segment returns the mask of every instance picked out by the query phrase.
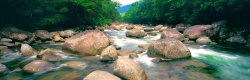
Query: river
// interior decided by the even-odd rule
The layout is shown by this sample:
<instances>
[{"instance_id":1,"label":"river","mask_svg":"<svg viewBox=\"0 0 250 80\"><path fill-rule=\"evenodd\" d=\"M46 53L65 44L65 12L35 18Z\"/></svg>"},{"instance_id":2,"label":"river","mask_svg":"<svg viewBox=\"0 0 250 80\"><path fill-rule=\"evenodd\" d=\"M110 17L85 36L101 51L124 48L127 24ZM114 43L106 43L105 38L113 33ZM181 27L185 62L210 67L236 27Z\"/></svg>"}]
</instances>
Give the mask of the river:
<instances>
[{"instance_id":1,"label":"river","mask_svg":"<svg viewBox=\"0 0 250 80\"><path fill-rule=\"evenodd\" d=\"M147 51L146 51L141 54L139 54L139 58L133 60L141 65L145 71L147 75L149 80L163 80L167 77L171 77L172 80L177 80L175 79L184 80L243 80L250 80L250 55L246 52L238 50L233 50L238 46L227 48L213 44L184 43L190 50L192 55L191 59L173 60L166 60L159 62L151 62L152 58L151 58L146 55ZM113 62L101 62L98 60L98 56L94 56L84 57L76 55L71 55L63 53L61 49L62 43L56 43L54 44L47 44L33 45L32 47L39 51L44 49L49 48L57 54L62 56L62 60L54 62L50 62L56 65L56 67L49 71L40 73L30 74L25 73L20 69L25 65L33 60L37 59L36 56L26 57L22 56L21 53L17 53L9 54L1 56L1 63L5 64L11 71L8 75L0 76L0 80L59 80L59 79L63 80L62 78L71 74L77 74L74 76L81 76L77 80L82 80L86 75L95 70L103 70L107 71L111 73L113 72ZM142 49L136 46L143 44L149 44L155 40L159 39L161 33L157 33L157 36L149 36L141 39L129 38L125 36L126 29L122 31L105 30L106 35L110 38L114 40L114 44L120 47L125 50L129 49L130 50L138 50ZM78 61L82 61L88 64L79 70L75 70L70 68L65 67L64 63L68 61L73 61L71 60ZM168 72L169 76L161 75Z\"/></svg>"}]
</instances>

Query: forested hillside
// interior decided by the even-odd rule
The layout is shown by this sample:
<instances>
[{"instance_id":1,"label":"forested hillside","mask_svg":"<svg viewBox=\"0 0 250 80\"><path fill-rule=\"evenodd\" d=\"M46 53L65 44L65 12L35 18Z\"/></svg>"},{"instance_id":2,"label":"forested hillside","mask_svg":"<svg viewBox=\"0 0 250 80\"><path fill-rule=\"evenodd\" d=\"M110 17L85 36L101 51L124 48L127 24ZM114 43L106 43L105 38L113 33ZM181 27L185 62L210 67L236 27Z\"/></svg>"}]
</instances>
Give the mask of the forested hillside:
<instances>
[{"instance_id":1,"label":"forested hillside","mask_svg":"<svg viewBox=\"0 0 250 80\"><path fill-rule=\"evenodd\" d=\"M133 6L128 10L123 18L123 21L131 23L142 24L176 24L180 23L193 24L209 24L216 21L223 20L227 20L230 24L240 26L246 27L246 25L249 25L250 21L249 22L250 14L250 10L249 5L250 7L250 1L248 0L141 0L131 5Z\"/></svg>"},{"instance_id":2,"label":"forested hillside","mask_svg":"<svg viewBox=\"0 0 250 80\"><path fill-rule=\"evenodd\" d=\"M44 29L48 30L57 29L72 28L73 26L77 26L81 25L86 26L93 26L107 24L120 18L120 16L118 12L115 7L120 6L120 4L116 2L114 2L110 0L0 0L0 26L2 27L6 25L7 24L11 24L17 27L25 30L40 29Z\"/></svg>"}]
</instances>

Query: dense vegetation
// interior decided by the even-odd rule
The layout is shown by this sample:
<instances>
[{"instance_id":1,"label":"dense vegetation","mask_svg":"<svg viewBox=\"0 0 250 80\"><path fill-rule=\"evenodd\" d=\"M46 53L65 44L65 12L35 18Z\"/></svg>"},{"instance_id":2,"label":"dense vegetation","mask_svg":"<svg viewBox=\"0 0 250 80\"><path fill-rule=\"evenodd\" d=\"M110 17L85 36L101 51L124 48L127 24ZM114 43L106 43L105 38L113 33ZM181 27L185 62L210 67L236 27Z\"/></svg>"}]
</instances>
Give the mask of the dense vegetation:
<instances>
[{"instance_id":1,"label":"dense vegetation","mask_svg":"<svg viewBox=\"0 0 250 80\"><path fill-rule=\"evenodd\" d=\"M131 5L133 6L128 10L123 18L123 21L131 23L142 24L176 24L180 23L195 24L209 24L216 21L222 20L226 20L231 24L233 24L239 26L245 26L250 24L250 10L249 6L250 4L250 0L141 0Z\"/></svg>"},{"instance_id":2,"label":"dense vegetation","mask_svg":"<svg viewBox=\"0 0 250 80\"><path fill-rule=\"evenodd\" d=\"M114 2L110 0L0 0L0 26L2 27L6 25L7 24L11 24L19 28L27 30L40 29L52 30L70 28L74 26L80 26L78 25L87 26L94 26L99 25L108 24L112 21L118 20L120 16L118 12L115 7L121 6L118 2Z\"/></svg>"}]
</instances>

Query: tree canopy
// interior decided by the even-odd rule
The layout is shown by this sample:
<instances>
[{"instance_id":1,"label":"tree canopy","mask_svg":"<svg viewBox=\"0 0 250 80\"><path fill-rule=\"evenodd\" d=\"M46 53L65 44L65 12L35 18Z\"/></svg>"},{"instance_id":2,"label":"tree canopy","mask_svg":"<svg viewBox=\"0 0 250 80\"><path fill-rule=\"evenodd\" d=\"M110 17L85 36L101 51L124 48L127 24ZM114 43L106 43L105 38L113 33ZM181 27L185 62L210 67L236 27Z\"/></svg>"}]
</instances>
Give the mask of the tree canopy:
<instances>
[{"instance_id":1,"label":"tree canopy","mask_svg":"<svg viewBox=\"0 0 250 80\"><path fill-rule=\"evenodd\" d=\"M58 29L69 28L73 26L83 25L86 26L91 26L107 24L120 18L119 12L114 8L119 6L119 3L109 0L0 0L0 26L3 26L7 24L12 24L18 27L25 29Z\"/></svg>"},{"instance_id":2,"label":"tree canopy","mask_svg":"<svg viewBox=\"0 0 250 80\"><path fill-rule=\"evenodd\" d=\"M226 20L232 24L239 26L244 26L249 25L250 21L248 20L250 17L250 7L249 9L250 1L248 0L141 0L137 2L132 4L131 8L127 11L123 17L123 21L131 23L142 24L176 24L180 23L195 24L209 24L216 21L222 20Z\"/></svg>"}]
</instances>

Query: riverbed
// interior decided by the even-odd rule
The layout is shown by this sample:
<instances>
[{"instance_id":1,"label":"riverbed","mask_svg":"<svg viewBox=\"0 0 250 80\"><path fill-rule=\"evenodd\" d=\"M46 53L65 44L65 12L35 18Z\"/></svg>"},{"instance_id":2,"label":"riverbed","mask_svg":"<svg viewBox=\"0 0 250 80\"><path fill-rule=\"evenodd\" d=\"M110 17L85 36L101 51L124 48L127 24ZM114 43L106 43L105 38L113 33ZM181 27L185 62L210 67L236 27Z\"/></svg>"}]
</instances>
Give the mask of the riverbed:
<instances>
[{"instance_id":1,"label":"riverbed","mask_svg":"<svg viewBox=\"0 0 250 80\"><path fill-rule=\"evenodd\" d=\"M164 60L160 62L153 62L150 60L154 59L147 56L147 51L145 51L141 54L139 54L139 58L133 59L136 62L144 69L148 77L148 80L164 80L167 78L174 80L178 79L181 80L250 80L250 56L247 50L245 51L235 50L233 49L239 46L230 47L226 48L220 45L214 44L209 44L187 43L183 43L190 49L192 57L190 59L174 60ZM61 51L61 47L63 43L56 43L54 44L46 44L32 45L32 47L38 51L43 50L49 48L58 55L62 55L62 60L58 61L50 62L56 65L52 70L44 72L32 74L27 74L22 71L22 67L33 60L37 59L36 56L26 57L22 56L22 54L18 52L17 53L9 54L1 56L1 63L5 64L11 71L8 75L0 76L0 80L57 80L61 79L62 80L66 78L67 76L72 75L77 76L76 80L81 80L91 72L95 70L102 70L107 71L111 73L113 72L113 62L102 62L98 60L98 56L89 56L85 57L77 55L71 54L67 54ZM109 38L114 40L114 45L121 47L122 50L144 50L140 48L139 49L138 45L145 44L150 44L155 40L160 39L160 32L157 32L158 36L147 36L143 38L139 39L135 38L129 38L125 36L126 29L122 29L122 31L106 30L104 31ZM86 63L87 65L82 67L82 69L78 70L72 69L65 66L66 61L81 61ZM248 49L248 48L241 49L241 50ZM123 56L128 58L128 56ZM165 75L168 74L168 76Z\"/></svg>"}]
</instances>

